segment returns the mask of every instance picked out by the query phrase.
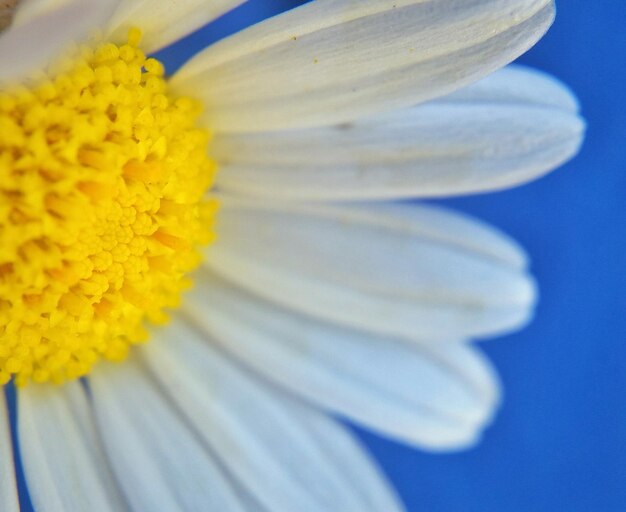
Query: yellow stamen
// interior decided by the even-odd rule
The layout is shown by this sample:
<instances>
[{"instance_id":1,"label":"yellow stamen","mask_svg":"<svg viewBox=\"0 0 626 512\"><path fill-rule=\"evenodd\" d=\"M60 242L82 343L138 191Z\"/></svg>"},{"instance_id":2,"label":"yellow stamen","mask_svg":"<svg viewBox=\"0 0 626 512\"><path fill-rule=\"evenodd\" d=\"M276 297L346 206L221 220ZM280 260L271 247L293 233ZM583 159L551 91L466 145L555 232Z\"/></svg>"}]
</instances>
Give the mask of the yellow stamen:
<instances>
[{"instance_id":1,"label":"yellow stamen","mask_svg":"<svg viewBox=\"0 0 626 512\"><path fill-rule=\"evenodd\" d=\"M176 307L189 281L183 277L199 263L198 246L212 241L211 228L217 205L202 199L214 179L215 165L206 155L210 135L194 125L202 106L192 99L169 96L161 62L146 58L138 48L141 33L134 29L123 46L106 43L93 49L82 47L75 49L73 58L58 64L45 81L31 89L22 88L0 93L0 300L0 385L14 377L18 385L34 382L61 382L86 375L98 359L123 360L130 346L146 340L145 320L160 324L166 320L163 308Z\"/></svg>"}]
</instances>

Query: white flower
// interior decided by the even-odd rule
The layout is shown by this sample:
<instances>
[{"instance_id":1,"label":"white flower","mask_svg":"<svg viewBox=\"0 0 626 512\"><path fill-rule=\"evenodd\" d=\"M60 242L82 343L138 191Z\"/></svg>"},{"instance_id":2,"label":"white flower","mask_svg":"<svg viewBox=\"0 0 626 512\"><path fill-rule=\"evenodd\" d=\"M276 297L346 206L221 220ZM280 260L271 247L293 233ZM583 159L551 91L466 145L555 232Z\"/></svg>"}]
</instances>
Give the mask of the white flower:
<instances>
[{"instance_id":1,"label":"white flower","mask_svg":"<svg viewBox=\"0 0 626 512\"><path fill-rule=\"evenodd\" d=\"M58 386L31 384L18 390L18 436L27 484L36 511L120 510L337 511L394 511L403 507L350 435L325 413L337 414L382 434L427 450L446 450L472 445L490 420L500 395L492 367L468 341L517 329L530 320L537 293L523 251L506 236L474 220L436 207L390 203L394 199L438 197L500 189L527 182L553 169L576 153L584 131L575 100L565 87L545 74L518 66L503 67L534 44L553 21L552 0L318 0L247 29L202 51L171 78L169 86L176 95L202 100L201 124L215 134L209 152L220 168L211 195L222 204L214 227L219 239L208 247L194 286L169 326L153 328L149 345L136 349L124 365L97 364L83 385L77 380ZM99 26L107 39L120 44L133 26L143 30L142 50L153 53L240 4L242 0L120 0L24 0L0 40L0 92L11 91L17 82L35 88L36 71L54 62L70 40L79 40ZM5 316L7 297L0 297L0 371L36 380L32 341L6 341L15 320ZM0 406L0 511L18 510L6 408ZM7 150L9 144L23 145L22 127L37 126L39 117L1 118L0 154L14 166L26 157ZM0 284L14 270L3 265L14 239L3 240L15 210L0 213ZM81 141L79 160L95 166L94 146L111 140ZM80 317L85 296L74 294L61 309ZM157 168L123 167L132 180L150 173L147 189ZM59 135L53 134L36 149L47 155ZM27 306L17 329L35 325ZM132 305L146 300L130 290L121 290ZM79 211L69 203L50 206L52 212ZM54 368L41 366L39 377L44 381ZM5 184L0 190L14 201L15 191ZM118 71L88 71L99 79ZM24 292L23 302L32 306L37 297ZM164 143L150 139L150 151L156 152ZM88 370L79 366L66 372L80 376ZM26 220L12 225L16 238ZM178 240L162 239L163 244L178 247ZM148 76L159 64L145 63ZM135 142L145 137L136 131L129 135ZM76 98L78 114L84 99ZM37 331L33 340L48 336Z\"/></svg>"}]
</instances>

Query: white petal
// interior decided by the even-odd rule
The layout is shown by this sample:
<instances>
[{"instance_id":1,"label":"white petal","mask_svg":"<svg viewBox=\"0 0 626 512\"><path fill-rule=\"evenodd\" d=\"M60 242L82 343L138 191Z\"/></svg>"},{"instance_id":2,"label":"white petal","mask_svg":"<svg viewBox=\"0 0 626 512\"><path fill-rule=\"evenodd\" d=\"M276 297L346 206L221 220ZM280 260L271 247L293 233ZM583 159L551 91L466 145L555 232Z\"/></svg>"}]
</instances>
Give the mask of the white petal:
<instances>
[{"instance_id":1,"label":"white petal","mask_svg":"<svg viewBox=\"0 0 626 512\"><path fill-rule=\"evenodd\" d=\"M252 134L217 134L212 146L212 156L219 162L218 185L223 191L262 197L308 200L340 200L446 196L507 188L535 179L563 163L578 151L584 132L584 123L576 113L559 107L538 104L533 96L522 96L528 89L519 85L526 83L548 93L544 97L570 106L568 90L559 91L555 81L532 72L512 71L505 69L479 84L433 102L350 124L331 127Z\"/></svg>"},{"instance_id":2,"label":"white petal","mask_svg":"<svg viewBox=\"0 0 626 512\"><path fill-rule=\"evenodd\" d=\"M269 511L327 512L392 512L400 509L391 492L364 455L353 443L342 429L328 419L244 373L221 355L194 331L181 323L175 323L165 331L160 331L158 339L141 350L158 381L214 452L222 465L251 496Z\"/></svg>"},{"instance_id":3,"label":"white petal","mask_svg":"<svg viewBox=\"0 0 626 512\"><path fill-rule=\"evenodd\" d=\"M18 428L20 448L28 490L35 509L39 511L88 511L117 512L127 510L111 475L97 436L86 397L79 383L68 383L61 387L31 385L18 392Z\"/></svg>"},{"instance_id":4,"label":"white petal","mask_svg":"<svg viewBox=\"0 0 626 512\"><path fill-rule=\"evenodd\" d=\"M197 326L208 332L225 350L262 375L320 406L345 416L385 435L429 449L459 448L473 443L481 429L491 418L498 399L498 384L490 367L477 352L461 343L445 343L438 347L424 344L411 344L361 333L320 322L274 306L263 300L259 300L217 279L204 277L198 280L196 290L189 299L185 311Z\"/></svg>"},{"instance_id":5,"label":"white petal","mask_svg":"<svg viewBox=\"0 0 626 512\"><path fill-rule=\"evenodd\" d=\"M19 507L13 459L13 452L10 431L10 426L4 391L0 395L0 510L4 512L19 512Z\"/></svg>"},{"instance_id":6,"label":"white petal","mask_svg":"<svg viewBox=\"0 0 626 512\"><path fill-rule=\"evenodd\" d=\"M452 0L318 0L261 23L211 47L194 58L176 74L171 83L179 92L201 97L205 103L205 123L217 131L234 132L262 131L334 124L392 108L404 107L442 95L480 78L508 63L535 43L553 21L554 9L552 0L474 0L467 2Z\"/></svg>"},{"instance_id":7,"label":"white petal","mask_svg":"<svg viewBox=\"0 0 626 512\"><path fill-rule=\"evenodd\" d=\"M235 512L244 510L239 504L230 485L196 435L185 423L179 413L158 388L149 373L134 361L129 361L120 366L101 365L89 379L99 428L107 450L107 455L128 501L134 510L201 511L209 510Z\"/></svg>"},{"instance_id":8,"label":"white petal","mask_svg":"<svg viewBox=\"0 0 626 512\"><path fill-rule=\"evenodd\" d=\"M149 53L153 52L175 42L244 2L246 0L187 0L183 1L161 0L125 0L120 6L110 20L108 27L112 39L124 39L130 28L137 27L143 30L142 49Z\"/></svg>"},{"instance_id":9,"label":"white petal","mask_svg":"<svg viewBox=\"0 0 626 512\"><path fill-rule=\"evenodd\" d=\"M517 328L528 321L535 299L535 281L518 265L525 260L518 248L494 232L482 237L481 242L498 241L475 249L479 242L471 237L471 231L488 232L486 227L478 227L469 231L439 229L469 225L468 221L457 220L453 214L430 208L371 206L364 207L298 206L294 203L267 205L260 203L233 201L223 198L223 207L218 218L219 241L206 251L206 264L223 277L284 306L329 321L380 334L427 341L493 335Z\"/></svg>"},{"instance_id":10,"label":"white petal","mask_svg":"<svg viewBox=\"0 0 626 512\"><path fill-rule=\"evenodd\" d=\"M49 64L70 42L82 39L92 30L102 25L110 15L118 0L70 0L64 1L32 0L19 5L13 24L0 35L0 83L11 83L24 78L29 74Z\"/></svg>"},{"instance_id":11,"label":"white petal","mask_svg":"<svg viewBox=\"0 0 626 512\"><path fill-rule=\"evenodd\" d=\"M554 108L566 112L577 113L579 109L578 100L571 90L564 84L552 76L539 70L516 64L512 64L490 75L479 81L462 88L440 99L441 101L450 102L456 101L466 103L470 102L511 103L516 103Z\"/></svg>"}]
</instances>

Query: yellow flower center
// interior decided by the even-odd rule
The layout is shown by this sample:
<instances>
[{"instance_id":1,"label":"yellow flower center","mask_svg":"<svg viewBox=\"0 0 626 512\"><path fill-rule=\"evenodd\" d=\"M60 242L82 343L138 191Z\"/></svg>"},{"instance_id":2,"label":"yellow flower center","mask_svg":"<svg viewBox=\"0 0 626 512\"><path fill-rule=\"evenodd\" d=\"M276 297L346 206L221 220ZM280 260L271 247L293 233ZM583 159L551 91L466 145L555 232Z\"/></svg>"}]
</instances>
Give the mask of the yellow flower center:
<instances>
[{"instance_id":1,"label":"yellow flower center","mask_svg":"<svg viewBox=\"0 0 626 512\"><path fill-rule=\"evenodd\" d=\"M209 134L195 126L201 106L190 98L174 98L168 94L162 63L146 57L138 48L140 33L132 30L127 44L74 48L71 58L54 66L31 88L17 88L0 93L0 385L14 377L18 386L30 381L59 383L87 374L98 359L123 360L130 346L146 340L146 320L158 324L167 320L163 309L177 307L181 292L191 284L184 275L200 263L197 247L213 240L212 223L217 204L202 198L215 177L215 164L206 157Z\"/></svg>"}]
</instances>

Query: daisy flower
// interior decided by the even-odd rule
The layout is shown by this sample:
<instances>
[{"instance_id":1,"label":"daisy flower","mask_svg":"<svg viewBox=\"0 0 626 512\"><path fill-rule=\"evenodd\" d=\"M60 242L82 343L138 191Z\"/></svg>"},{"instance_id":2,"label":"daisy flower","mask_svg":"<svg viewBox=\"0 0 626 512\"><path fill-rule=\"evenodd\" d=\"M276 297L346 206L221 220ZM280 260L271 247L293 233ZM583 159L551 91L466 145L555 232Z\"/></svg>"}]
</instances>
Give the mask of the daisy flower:
<instances>
[{"instance_id":1,"label":"daisy flower","mask_svg":"<svg viewBox=\"0 0 626 512\"><path fill-rule=\"evenodd\" d=\"M477 221L434 206L399 203L398 199L439 197L501 189L532 180L572 157L581 142L583 127L574 97L554 79L524 67L504 67L538 40L554 19L554 4L549 0L316 0L259 24L206 48L168 78L160 61L147 57L238 5L242 0L16 0L0 3L0 382L17 387L16 437L30 497L36 511L202 510L237 511L395 511L403 507L357 443L331 415L350 420L376 432L427 450L449 450L474 444L498 404L498 384L490 365L469 341L516 330L530 319L537 294L524 252L505 235ZM0 510L17 510L10 424L4 403L0 409Z\"/></svg>"}]
</instances>

